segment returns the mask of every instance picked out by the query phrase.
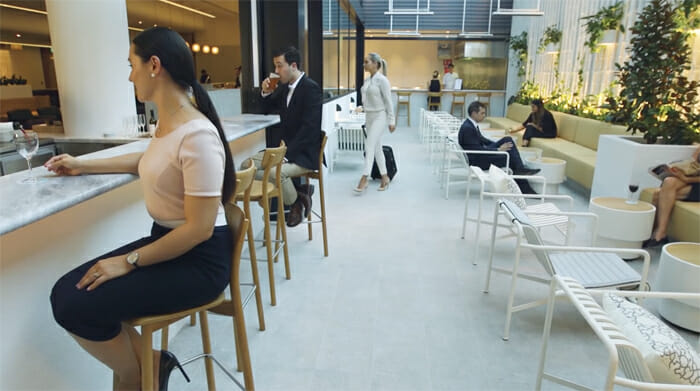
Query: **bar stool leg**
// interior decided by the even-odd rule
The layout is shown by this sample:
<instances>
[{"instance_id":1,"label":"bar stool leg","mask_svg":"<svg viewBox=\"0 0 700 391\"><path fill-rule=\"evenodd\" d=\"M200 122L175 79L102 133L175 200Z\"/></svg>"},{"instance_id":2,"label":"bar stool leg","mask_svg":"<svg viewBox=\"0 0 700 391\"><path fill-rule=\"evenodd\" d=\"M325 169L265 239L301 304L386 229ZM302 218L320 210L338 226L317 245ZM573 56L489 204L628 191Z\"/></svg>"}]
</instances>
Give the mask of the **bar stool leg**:
<instances>
[{"instance_id":1,"label":"bar stool leg","mask_svg":"<svg viewBox=\"0 0 700 391\"><path fill-rule=\"evenodd\" d=\"M209 332L207 310L199 312L201 334L202 338L203 352L207 355L205 359L205 364L208 387L208 391L216 391L215 380L213 369L213 364L211 356L211 344Z\"/></svg>"},{"instance_id":2,"label":"bar stool leg","mask_svg":"<svg viewBox=\"0 0 700 391\"><path fill-rule=\"evenodd\" d=\"M141 390L145 391L153 389L153 360L152 337L153 330L152 326L144 325L142 327L141 350L142 348L141 357Z\"/></svg>"},{"instance_id":3,"label":"bar stool leg","mask_svg":"<svg viewBox=\"0 0 700 391\"><path fill-rule=\"evenodd\" d=\"M253 232L252 224L248 224L247 236L251 265L252 276L255 287L255 297L257 310L258 314L259 328L260 332L265 330L265 324L263 310L259 277ZM246 201L244 204L244 212L250 221L250 202Z\"/></svg>"},{"instance_id":4,"label":"bar stool leg","mask_svg":"<svg viewBox=\"0 0 700 391\"><path fill-rule=\"evenodd\" d=\"M161 329L161 350L167 350L168 348L169 330L169 326L166 326Z\"/></svg>"},{"instance_id":5,"label":"bar stool leg","mask_svg":"<svg viewBox=\"0 0 700 391\"><path fill-rule=\"evenodd\" d=\"M324 254L325 257L328 257L328 249L327 228L325 204L324 184L322 174L319 177L319 185L320 189L319 193L321 206L321 220L323 234Z\"/></svg>"},{"instance_id":6,"label":"bar stool leg","mask_svg":"<svg viewBox=\"0 0 700 391\"><path fill-rule=\"evenodd\" d=\"M264 226L264 237L267 256L268 272L270 290L271 302L271 306L276 306L276 295L274 277L274 269L272 248L270 232L270 222L269 199L263 198ZM279 215L278 217L278 225L279 223Z\"/></svg>"},{"instance_id":7,"label":"bar stool leg","mask_svg":"<svg viewBox=\"0 0 700 391\"><path fill-rule=\"evenodd\" d=\"M291 279L291 275L289 259L287 240L286 228L286 224L284 212L284 206L282 200L281 191L282 191L280 187L279 192L280 195L278 205L278 223L277 225L280 230L282 235L283 245L283 250L285 266L286 279L289 280ZM277 240L276 244L280 243Z\"/></svg>"}]
</instances>

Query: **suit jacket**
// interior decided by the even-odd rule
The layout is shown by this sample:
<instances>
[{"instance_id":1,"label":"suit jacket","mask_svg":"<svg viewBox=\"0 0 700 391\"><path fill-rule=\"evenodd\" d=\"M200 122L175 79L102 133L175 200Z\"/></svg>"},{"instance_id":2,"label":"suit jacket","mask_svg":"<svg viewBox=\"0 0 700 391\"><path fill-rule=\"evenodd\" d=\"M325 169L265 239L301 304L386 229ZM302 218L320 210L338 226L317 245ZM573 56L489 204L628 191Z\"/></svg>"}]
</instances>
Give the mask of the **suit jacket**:
<instances>
[{"instance_id":1,"label":"suit jacket","mask_svg":"<svg viewBox=\"0 0 700 391\"><path fill-rule=\"evenodd\" d=\"M299 81L294 91L290 102L287 107L288 84L280 84L272 94L262 98L262 106L266 114L273 113L279 114L281 118L279 133L281 139L285 141L287 148L286 158L290 162L309 169L319 169L319 155L321 128L322 94L319 85L304 74Z\"/></svg>"},{"instance_id":2,"label":"suit jacket","mask_svg":"<svg viewBox=\"0 0 700 391\"><path fill-rule=\"evenodd\" d=\"M480 132L468 118L460 128L458 135L458 140L462 149L468 150L491 151L497 151L499 148L489 146L494 143L489 139L483 136ZM488 169L490 164L502 165L505 161L504 156L475 154L467 154L470 165L480 166L483 169Z\"/></svg>"}]
</instances>

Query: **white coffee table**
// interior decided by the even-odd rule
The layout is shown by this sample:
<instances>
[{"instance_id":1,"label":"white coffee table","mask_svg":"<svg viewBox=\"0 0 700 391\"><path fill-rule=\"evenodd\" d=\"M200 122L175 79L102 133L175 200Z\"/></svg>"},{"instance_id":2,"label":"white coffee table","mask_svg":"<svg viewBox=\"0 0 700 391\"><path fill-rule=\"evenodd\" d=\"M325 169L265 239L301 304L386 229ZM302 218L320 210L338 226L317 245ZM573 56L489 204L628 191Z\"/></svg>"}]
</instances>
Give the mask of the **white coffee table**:
<instances>
[{"instance_id":1,"label":"white coffee table","mask_svg":"<svg viewBox=\"0 0 700 391\"><path fill-rule=\"evenodd\" d=\"M660 291L696 293L700 293L700 243L679 242L667 244L663 247L656 277L656 289ZM659 313L671 323L696 332L700 332L700 304L697 300L693 301L689 300L662 299L659 304Z\"/></svg>"},{"instance_id":2,"label":"white coffee table","mask_svg":"<svg viewBox=\"0 0 700 391\"><path fill-rule=\"evenodd\" d=\"M531 147L518 147L518 150L523 161L536 160L542 158L542 152L543 152L541 148Z\"/></svg>"},{"instance_id":3,"label":"white coffee table","mask_svg":"<svg viewBox=\"0 0 700 391\"><path fill-rule=\"evenodd\" d=\"M525 161L527 166L540 170L540 172L535 175L543 176L546 180L546 194L558 194L558 190L559 184L563 183L566 178L565 174L566 166L566 161L561 159L546 157L541 157L538 159L530 159ZM542 194L541 183L532 183L536 190Z\"/></svg>"},{"instance_id":4,"label":"white coffee table","mask_svg":"<svg viewBox=\"0 0 700 391\"><path fill-rule=\"evenodd\" d=\"M700 293L700 243L681 242L667 244L663 246L658 268L656 282L656 290L663 291L695 293ZM659 313L671 323L696 332L700 332L700 305L697 301L669 299L662 299L659 304Z\"/></svg>"},{"instance_id":5,"label":"white coffee table","mask_svg":"<svg viewBox=\"0 0 700 391\"><path fill-rule=\"evenodd\" d=\"M628 204L624 198L612 197L595 197L590 200L589 210L598 215L598 237L595 246L606 247L629 248L641 248L642 242L650 237L653 225L656 208L651 204L640 200L635 204ZM628 255L624 255L624 259L633 259Z\"/></svg>"}]
</instances>

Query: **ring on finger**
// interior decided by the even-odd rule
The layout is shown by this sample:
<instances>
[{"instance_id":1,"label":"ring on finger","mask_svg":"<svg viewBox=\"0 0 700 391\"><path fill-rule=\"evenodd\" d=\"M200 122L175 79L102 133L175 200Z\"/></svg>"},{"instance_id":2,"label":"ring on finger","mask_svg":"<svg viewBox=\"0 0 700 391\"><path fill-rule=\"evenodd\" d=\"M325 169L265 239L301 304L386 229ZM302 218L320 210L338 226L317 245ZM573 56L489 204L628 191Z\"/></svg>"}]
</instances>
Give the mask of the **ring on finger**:
<instances>
[{"instance_id":1,"label":"ring on finger","mask_svg":"<svg viewBox=\"0 0 700 391\"><path fill-rule=\"evenodd\" d=\"M99 278L100 276L100 274L96 272L92 274L94 278Z\"/></svg>"}]
</instances>

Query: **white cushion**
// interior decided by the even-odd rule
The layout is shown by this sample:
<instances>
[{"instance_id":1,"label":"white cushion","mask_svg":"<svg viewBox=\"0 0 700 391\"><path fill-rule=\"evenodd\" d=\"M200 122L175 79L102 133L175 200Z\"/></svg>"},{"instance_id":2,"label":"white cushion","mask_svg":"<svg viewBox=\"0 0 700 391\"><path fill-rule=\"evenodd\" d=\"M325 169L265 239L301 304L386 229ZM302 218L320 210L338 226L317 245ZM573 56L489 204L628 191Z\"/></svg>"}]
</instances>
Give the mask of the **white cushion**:
<instances>
[{"instance_id":1,"label":"white cushion","mask_svg":"<svg viewBox=\"0 0 700 391\"><path fill-rule=\"evenodd\" d=\"M507 189L507 185L508 177L507 173L495 165L491 164L489 168L489 179L490 191L494 193L508 193Z\"/></svg>"},{"instance_id":2,"label":"white cushion","mask_svg":"<svg viewBox=\"0 0 700 391\"><path fill-rule=\"evenodd\" d=\"M645 309L619 296L607 294L603 298L602 303L605 310L627 338L639 349L655 381L659 383L700 385L700 358L697 352L679 335L660 320Z\"/></svg>"}]
</instances>

